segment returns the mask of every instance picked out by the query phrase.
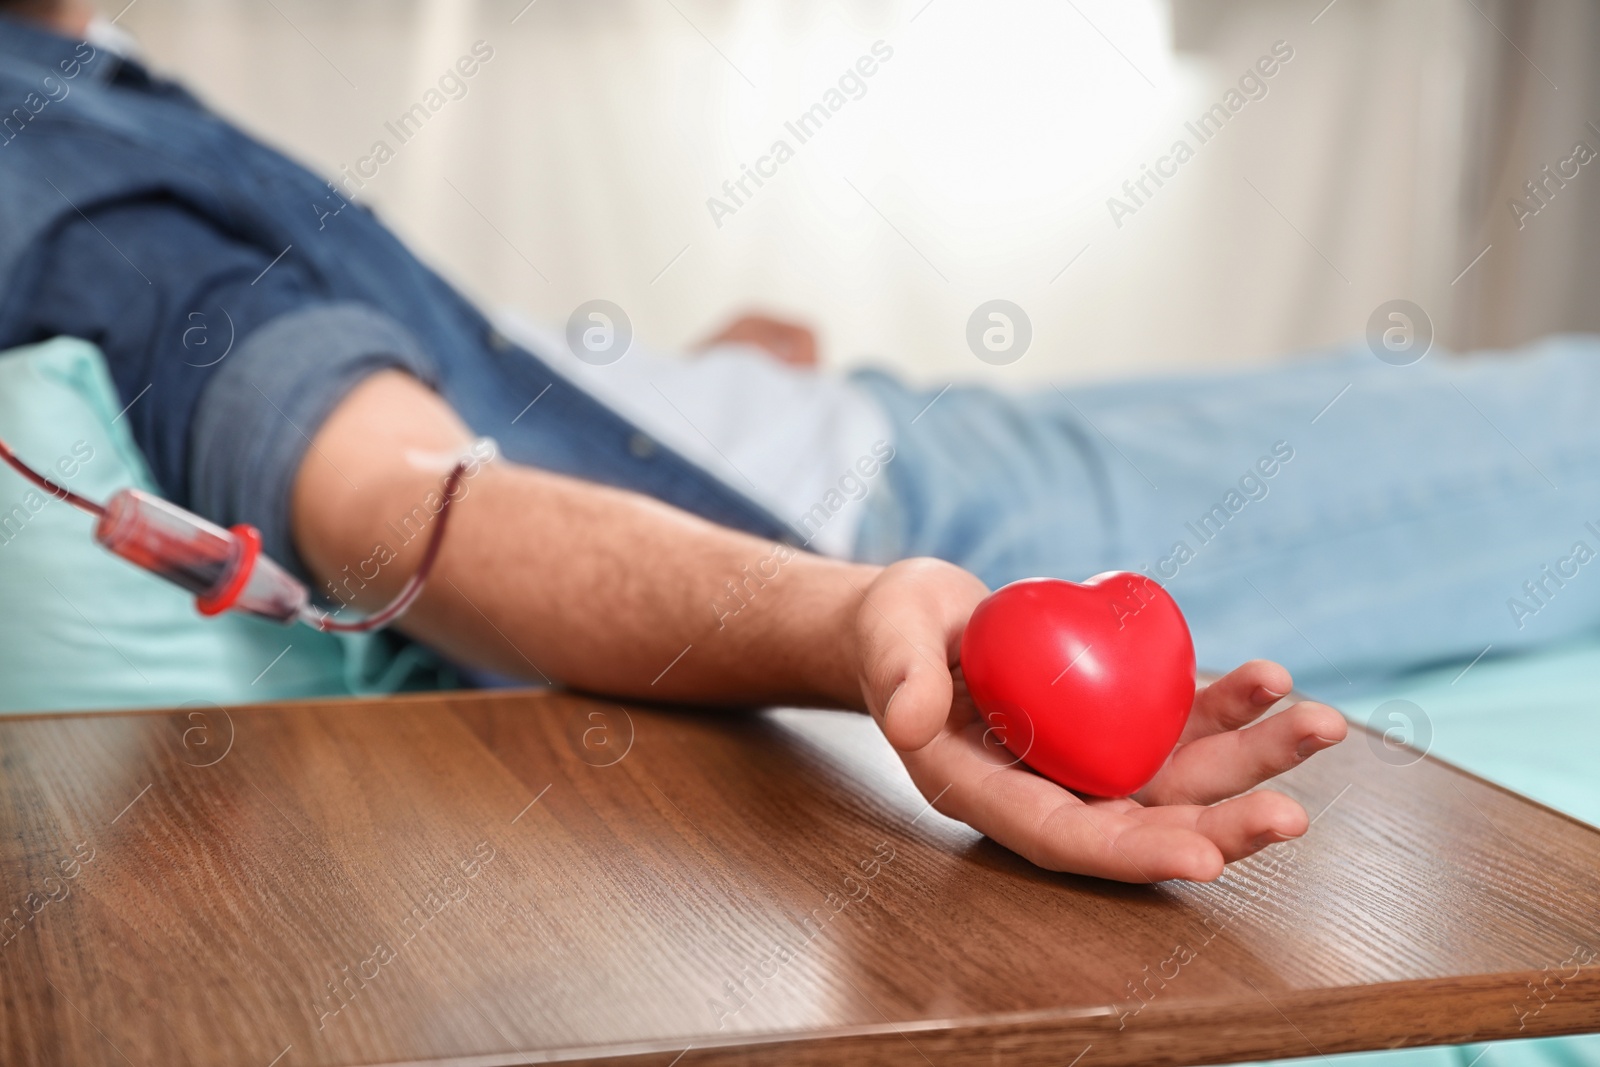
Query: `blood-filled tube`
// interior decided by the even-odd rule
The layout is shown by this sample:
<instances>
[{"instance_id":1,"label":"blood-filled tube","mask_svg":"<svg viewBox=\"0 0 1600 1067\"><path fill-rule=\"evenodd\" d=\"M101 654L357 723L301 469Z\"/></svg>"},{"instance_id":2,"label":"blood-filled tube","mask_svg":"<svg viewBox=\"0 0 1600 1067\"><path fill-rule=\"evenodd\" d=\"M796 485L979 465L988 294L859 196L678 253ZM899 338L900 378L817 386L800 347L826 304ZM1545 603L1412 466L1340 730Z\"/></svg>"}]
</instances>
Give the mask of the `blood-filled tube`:
<instances>
[{"instance_id":1,"label":"blood-filled tube","mask_svg":"<svg viewBox=\"0 0 1600 1067\"><path fill-rule=\"evenodd\" d=\"M168 502L135 489L123 489L110 499L94 530L94 538L109 551L193 593L202 614L213 615L232 609L286 623L296 620L309 602L306 588L260 552L260 535L251 527L222 528Z\"/></svg>"}]
</instances>

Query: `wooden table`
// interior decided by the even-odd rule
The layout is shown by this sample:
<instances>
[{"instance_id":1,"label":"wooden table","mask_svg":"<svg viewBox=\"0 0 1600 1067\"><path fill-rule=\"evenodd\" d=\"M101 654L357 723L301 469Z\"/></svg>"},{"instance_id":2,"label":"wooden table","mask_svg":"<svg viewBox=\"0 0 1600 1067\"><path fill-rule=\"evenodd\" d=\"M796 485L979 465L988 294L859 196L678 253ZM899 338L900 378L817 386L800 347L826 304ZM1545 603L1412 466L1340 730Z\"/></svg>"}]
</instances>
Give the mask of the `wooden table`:
<instances>
[{"instance_id":1,"label":"wooden table","mask_svg":"<svg viewBox=\"0 0 1600 1067\"><path fill-rule=\"evenodd\" d=\"M1379 760L1361 733L1283 780L1317 818L1307 838L1238 864L1216 885L1125 886L1041 872L926 807L867 718L841 713L685 714L518 693L0 720L0 874L11 917L0 933L0 1063L17 1064L250 1065L575 1062L674 1065L865 1062L921 1065L1197 1063L1600 1029L1600 832L1430 759L1399 768Z\"/></svg>"}]
</instances>

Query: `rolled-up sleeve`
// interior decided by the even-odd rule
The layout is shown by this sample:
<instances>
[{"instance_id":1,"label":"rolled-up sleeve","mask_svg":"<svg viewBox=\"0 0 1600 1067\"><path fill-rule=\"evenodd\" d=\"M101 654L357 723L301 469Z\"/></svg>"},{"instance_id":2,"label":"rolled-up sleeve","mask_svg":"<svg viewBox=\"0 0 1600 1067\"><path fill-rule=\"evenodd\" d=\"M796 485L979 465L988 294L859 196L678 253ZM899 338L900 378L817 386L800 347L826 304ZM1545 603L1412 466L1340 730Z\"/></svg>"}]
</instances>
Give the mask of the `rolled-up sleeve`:
<instances>
[{"instance_id":1,"label":"rolled-up sleeve","mask_svg":"<svg viewBox=\"0 0 1600 1067\"><path fill-rule=\"evenodd\" d=\"M280 315L252 331L223 362L199 398L190 437L189 482L193 509L217 522L253 524L262 531L264 551L298 571L304 570L292 541L288 506L295 477L318 429L346 394L365 377L379 370L400 369L432 384L434 369L409 332L391 318L359 302L312 303Z\"/></svg>"},{"instance_id":2,"label":"rolled-up sleeve","mask_svg":"<svg viewBox=\"0 0 1600 1067\"><path fill-rule=\"evenodd\" d=\"M79 336L100 346L125 407L126 421L159 487L167 497L224 526L247 522L263 531L264 551L305 577L289 528L293 482L321 424L355 385L377 370L398 369L434 385L436 367L401 323L369 304L333 298L327 285L300 263L292 246L277 250L240 236L171 200L129 201L86 212L55 235L40 259L22 341L58 335Z\"/></svg>"}]
</instances>

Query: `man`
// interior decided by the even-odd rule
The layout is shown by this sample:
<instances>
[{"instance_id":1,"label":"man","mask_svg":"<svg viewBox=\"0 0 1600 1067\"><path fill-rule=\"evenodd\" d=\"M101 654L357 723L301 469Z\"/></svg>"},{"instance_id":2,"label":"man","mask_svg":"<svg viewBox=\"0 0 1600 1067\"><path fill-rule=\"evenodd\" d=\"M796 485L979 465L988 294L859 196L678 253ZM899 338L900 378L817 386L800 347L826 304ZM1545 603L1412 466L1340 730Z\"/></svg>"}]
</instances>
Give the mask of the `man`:
<instances>
[{"instance_id":1,"label":"man","mask_svg":"<svg viewBox=\"0 0 1600 1067\"><path fill-rule=\"evenodd\" d=\"M1500 366L1398 379L1388 366L1325 362L1303 372L1011 398L976 389L921 396L883 377L833 378L728 353L700 366L700 393L742 381L758 471L713 471L662 445L674 432L623 418L657 371L630 355L604 383L557 371L559 340L535 354L512 343L339 191L203 110L185 91L92 43L86 7L35 1L0 21L0 347L65 333L94 340L106 353L134 434L166 494L219 522L259 525L269 553L357 606L383 601L416 565L419 537L356 588L344 579L438 484L443 469L478 433L496 437L507 461L485 466L462 501L428 590L400 625L407 634L471 668L629 697L727 704L814 703L870 711L931 803L1045 867L1134 881L1217 878L1225 863L1305 831L1307 814L1287 796L1253 787L1345 737L1345 722L1327 706L1308 702L1244 729L1291 687L1285 667L1253 660L1198 693L1185 738L1155 780L1133 799L1084 800L1017 766L999 766L955 668L962 626L991 583L1038 572L1078 576L1120 565L1172 580L1207 663L1253 644L1356 670L1478 650L1502 608L1493 579L1536 565L1539 536L1567 512L1531 490L1519 458L1490 452L1488 431L1435 411L1461 385L1509 429L1531 429L1514 411L1529 389L1544 388L1534 459L1558 479L1593 457L1594 372L1568 352L1541 356L1525 383ZM842 471L833 460L775 480L792 455L760 430L800 410L809 449L887 434L873 469L877 481L838 559L785 547L822 531L776 518L787 485ZM225 314L237 339L224 360L199 359L179 341L195 314ZM1593 621L1562 601L1543 617L1543 638ZM1484 464L1453 481L1439 478L1451 451ZM1342 414L1390 421L1371 441Z\"/></svg>"}]
</instances>

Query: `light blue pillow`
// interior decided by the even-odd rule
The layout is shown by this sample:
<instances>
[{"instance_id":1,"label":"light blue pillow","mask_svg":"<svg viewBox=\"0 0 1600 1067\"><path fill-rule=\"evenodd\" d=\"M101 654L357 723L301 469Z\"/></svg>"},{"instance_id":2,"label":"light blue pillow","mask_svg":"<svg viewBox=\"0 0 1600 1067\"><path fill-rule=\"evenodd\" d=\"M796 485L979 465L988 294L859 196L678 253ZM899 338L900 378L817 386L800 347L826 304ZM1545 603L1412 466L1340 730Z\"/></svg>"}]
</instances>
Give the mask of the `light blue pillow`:
<instances>
[{"instance_id":1,"label":"light blue pillow","mask_svg":"<svg viewBox=\"0 0 1600 1067\"><path fill-rule=\"evenodd\" d=\"M403 646L379 636L322 634L303 626L285 627L235 614L208 619L197 614L192 596L103 550L92 538L93 517L37 490L0 463L0 712L175 706L198 700L225 706L300 697L360 695L422 685L438 679L432 659L415 646ZM153 480L130 432L99 349L83 341L61 338L0 355L0 436L26 461L84 496L101 502L125 486L155 492Z\"/></svg>"}]
</instances>

